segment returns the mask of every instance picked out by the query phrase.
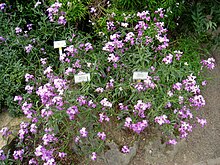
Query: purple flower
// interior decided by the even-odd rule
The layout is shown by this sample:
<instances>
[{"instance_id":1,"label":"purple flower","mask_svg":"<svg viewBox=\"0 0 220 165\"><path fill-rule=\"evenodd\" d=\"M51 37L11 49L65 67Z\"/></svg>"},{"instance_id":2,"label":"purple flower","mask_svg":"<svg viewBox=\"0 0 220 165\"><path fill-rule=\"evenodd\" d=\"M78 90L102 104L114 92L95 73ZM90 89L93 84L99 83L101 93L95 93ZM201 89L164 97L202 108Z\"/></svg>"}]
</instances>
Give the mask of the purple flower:
<instances>
[{"instance_id":1,"label":"purple flower","mask_svg":"<svg viewBox=\"0 0 220 165\"><path fill-rule=\"evenodd\" d=\"M130 129L131 129L135 132L139 134L148 126L148 124L147 120L143 120L142 122L137 122L136 124L132 124L130 125Z\"/></svg>"},{"instance_id":2,"label":"purple flower","mask_svg":"<svg viewBox=\"0 0 220 165\"><path fill-rule=\"evenodd\" d=\"M176 145L177 143L176 139L170 139L167 143L167 144Z\"/></svg>"},{"instance_id":3,"label":"purple flower","mask_svg":"<svg viewBox=\"0 0 220 165\"><path fill-rule=\"evenodd\" d=\"M92 44L90 43L86 43L85 45L85 49L86 51L91 50L93 50Z\"/></svg>"},{"instance_id":4,"label":"purple flower","mask_svg":"<svg viewBox=\"0 0 220 165\"><path fill-rule=\"evenodd\" d=\"M70 121L71 120L74 120L75 119L75 115L79 113L77 106L71 106L73 107L69 107L66 111L66 112L69 116Z\"/></svg>"},{"instance_id":5,"label":"purple flower","mask_svg":"<svg viewBox=\"0 0 220 165\"><path fill-rule=\"evenodd\" d=\"M96 108L96 104L91 100L88 102L88 106L94 108Z\"/></svg>"},{"instance_id":6,"label":"purple flower","mask_svg":"<svg viewBox=\"0 0 220 165\"><path fill-rule=\"evenodd\" d=\"M29 30L33 29L32 28L32 25L34 24L27 24L28 31Z\"/></svg>"},{"instance_id":7,"label":"purple flower","mask_svg":"<svg viewBox=\"0 0 220 165\"><path fill-rule=\"evenodd\" d=\"M96 152L92 152L91 160L92 159L94 162L97 158L97 156Z\"/></svg>"},{"instance_id":8,"label":"purple flower","mask_svg":"<svg viewBox=\"0 0 220 165\"><path fill-rule=\"evenodd\" d=\"M96 11L97 10L93 7L91 7L90 12L91 13L95 13Z\"/></svg>"},{"instance_id":9,"label":"purple flower","mask_svg":"<svg viewBox=\"0 0 220 165\"><path fill-rule=\"evenodd\" d=\"M165 107L165 108L169 108L173 105L169 102L168 102Z\"/></svg>"},{"instance_id":10,"label":"purple flower","mask_svg":"<svg viewBox=\"0 0 220 165\"><path fill-rule=\"evenodd\" d=\"M41 112L41 117L45 118L47 121L48 119L52 114L53 116L53 112L51 110L47 109L42 109Z\"/></svg>"},{"instance_id":11,"label":"purple flower","mask_svg":"<svg viewBox=\"0 0 220 165\"><path fill-rule=\"evenodd\" d=\"M188 132L192 132L192 125L189 124L189 123L182 121L181 120L181 124L179 129L178 129L180 133L180 137L182 138L186 138L188 136Z\"/></svg>"},{"instance_id":12,"label":"purple flower","mask_svg":"<svg viewBox=\"0 0 220 165\"><path fill-rule=\"evenodd\" d=\"M44 74L50 74L50 72L53 72L52 67L50 66L48 67L44 70Z\"/></svg>"},{"instance_id":13,"label":"purple flower","mask_svg":"<svg viewBox=\"0 0 220 165\"><path fill-rule=\"evenodd\" d=\"M78 136L76 136L74 141L76 142L74 143L78 143L80 139L80 137Z\"/></svg>"},{"instance_id":14,"label":"purple flower","mask_svg":"<svg viewBox=\"0 0 220 165\"><path fill-rule=\"evenodd\" d=\"M79 131L81 136L83 137L87 137L88 133L89 132L87 132L85 127L84 127L79 130L81 131Z\"/></svg>"},{"instance_id":15,"label":"purple flower","mask_svg":"<svg viewBox=\"0 0 220 165\"><path fill-rule=\"evenodd\" d=\"M137 16L141 18L139 19L143 19L141 20L146 19L148 20L147 15L151 14L148 12L150 11L144 11L140 13L139 11L137 14Z\"/></svg>"},{"instance_id":16,"label":"purple flower","mask_svg":"<svg viewBox=\"0 0 220 165\"><path fill-rule=\"evenodd\" d=\"M162 63L163 62L166 64L171 64L172 62L173 55L171 54L167 55L164 59L163 57Z\"/></svg>"},{"instance_id":17,"label":"purple flower","mask_svg":"<svg viewBox=\"0 0 220 165\"><path fill-rule=\"evenodd\" d=\"M77 102L79 102L80 106L88 104L87 103L87 101L84 96L80 96L77 98Z\"/></svg>"},{"instance_id":18,"label":"purple flower","mask_svg":"<svg viewBox=\"0 0 220 165\"><path fill-rule=\"evenodd\" d=\"M3 10L5 8L6 4L4 3L0 3L0 10Z\"/></svg>"},{"instance_id":19,"label":"purple flower","mask_svg":"<svg viewBox=\"0 0 220 165\"><path fill-rule=\"evenodd\" d=\"M27 47L26 45L25 48L26 53L30 53L31 49L32 50L33 47L30 43Z\"/></svg>"},{"instance_id":20,"label":"purple flower","mask_svg":"<svg viewBox=\"0 0 220 165\"><path fill-rule=\"evenodd\" d=\"M109 83L108 81L106 85L106 90L111 89L115 88L114 87L114 79L110 79Z\"/></svg>"},{"instance_id":21,"label":"purple flower","mask_svg":"<svg viewBox=\"0 0 220 165\"><path fill-rule=\"evenodd\" d=\"M106 134L103 132L98 132L97 136L102 140L104 141L106 138Z\"/></svg>"},{"instance_id":22,"label":"purple flower","mask_svg":"<svg viewBox=\"0 0 220 165\"><path fill-rule=\"evenodd\" d=\"M105 98L101 100L100 103L102 106L111 108L112 107L112 103L107 100L107 98Z\"/></svg>"},{"instance_id":23,"label":"purple flower","mask_svg":"<svg viewBox=\"0 0 220 165\"><path fill-rule=\"evenodd\" d=\"M200 62L204 65L202 66L205 67L210 70L214 69L215 65L215 59L213 58L208 58L207 60L203 60Z\"/></svg>"},{"instance_id":24,"label":"purple flower","mask_svg":"<svg viewBox=\"0 0 220 165\"><path fill-rule=\"evenodd\" d=\"M184 97L183 96L179 96L178 98L179 100L179 104L183 104L184 101Z\"/></svg>"},{"instance_id":25,"label":"purple flower","mask_svg":"<svg viewBox=\"0 0 220 165\"><path fill-rule=\"evenodd\" d=\"M34 88L33 86L28 85L26 86L25 87L26 92L27 90L27 93L31 94Z\"/></svg>"},{"instance_id":26,"label":"purple flower","mask_svg":"<svg viewBox=\"0 0 220 165\"><path fill-rule=\"evenodd\" d=\"M108 122L110 120L108 116L103 113L100 113L99 116L99 122L101 122L101 124L104 120Z\"/></svg>"},{"instance_id":27,"label":"purple flower","mask_svg":"<svg viewBox=\"0 0 220 165\"><path fill-rule=\"evenodd\" d=\"M124 106L123 103L119 103L118 105L119 105L120 110L128 110L128 106Z\"/></svg>"},{"instance_id":28,"label":"purple flower","mask_svg":"<svg viewBox=\"0 0 220 165\"><path fill-rule=\"evenodd\" d=\"M14 99L14 101L18 101L18 104L21 104L22 98L23 100L22 96L18 95L20 96L15 96Z\"/></svg>"},{"instance_id":29,"label":"purple flower","mask_svg":"<svg viewBox=\"0 0 220 165\"><path fill-rule=\"evenodd\" d=\"M26 102L24 102L21 108L23 112L27 117L31 118L32 112L33 114L32 110L29 109L32 107L32 103L29 103L29 104Z\"/></svg>"},{"instance_id":30,"label":"purple flower","mask_svg":"<svg viewBox=\"0 0 220 165\"><path fill-rule=\"evenodd\" d=\"M66 20L64 16L60 16L58 20L58 24L65 25L67 21Z\"/></svg>"},{"instance_id":31,"label":"purple flower","mask_svg":"<svg viewBox=\"0 0 220 165\"><path fill-rule=\"evenodd\" d=\"M176 56L176 60L180 60L180 59L182 56L183 52L176 50L174 52Z\"/></svg>"},{"instance_id":32,"label":"purple flower","mask_svg":"<svg viewBox=\"0 0 220 165\"><path fill-rule=\"evenodd\" d=\"M31 124L30 128L30 132L34 134L37 132L37 128L36 124Z\"/></svg>"},{"instance_id":33,"label":"purple flower","mask_svg":"<svg viewBox=\"0 0 220 165\"><path fill-rule=\"evenodd\" d=\"M16 34L18 34L22 32L22 29L20 27L16 27L15 30Z\"/></svg>"},{"instance_id":34,"label":"purple flower","mask_svg":"<svg viewBox=\"0 0 220 165\"><path fill-rule=\"evenodd\" d=\"M116 55L116 57L112 52L110 55L109 53L108 62L118 62L120 58L118 58L120 57Z\"/></svg>"},{"instance_id":35,"label":"purple flower","mask_svg":"<svg viewBox=\"0 0 220 165\"><path fill-rule=\"evenodd\" d=\"M3 150L0 150L0 160L5 160L6 158L6 157Z\"/></svg>"},{"instance_id":36,"label":"purple flower","mask_svg":"<svg viewBox=\"0 0 220 165\"><path fill-rule=\"evenodd\" d=\"M171 122L168 120L166 115L161 115L163 116L159 116L155 117L155 122L159 124L160 125L167 124L165 123L169 124Z\"/></svg>"},{"instance_id":37,"label":"purple flower","mask_svg":"<svg viewBox=\"0 0 220 165\"><path fill-rule=\"evenodd\" d=\"M0 43L3 43L5 41L5 37L4 39L1 35L0 38Z\"/></svg>"},{"instance_id":38,"label":"purple flower","mask_svg":"<svg viewBox=\"0 0 220 165\"><path fill-rule=\"evenodd\" d=\"M40 60L42 65L45 65L46 63L47 58L41 58Z\"/></svg>"},{"instance_id":39,"label":"purple flower","mask_svg":"<svg viewBox=\"0 0 220 165\"><path fill-rule=\"evenodd\" d=\"M41 156L44 149L44 147L40 145L35 149L35 155L37 156Z\"/></svg>"},{"instance_id":40,"label":"purple flower","mask_svg":"<svg viewBox=\"0 0 220 165\"><path fill-rule=\"evenodd\" d=\"M28 133L28 128L27 128L29 125L29 123L22 122L20 125L20 129L18 133L19 135L19 139L23 140L24 139L24 135Z\"/></svg>"},{"instance_id":41,"label":"purple flower","mask_svg":"<svg viewBox=\"0 0 220 165\"><path fill-rule=\"evenodd\" d=\"M59 152L58 155L60 158L65 158L63 157L67 156L67 154L63 152Z\"/></svg>"},{"instance_id":42,"label":"purple flower","mask_svg":"<svg viewBox=\"0 0 220 165\"><path fill-rule=\"evenodd\" d=\"M1 133L3 137L6 137L10 135L11 133L7 127L5 127L1 129L0 132Z\"/></svg>"},{"instance_id":43,"label":"purple flower","mask_svg":"<svg viewBox=\"0 0 220 165\"><path fill-rule=\"evenodd\" d=\"M171 97L173 96L173 92L172 91L168 91L167 94L170 98Z\"/></svg>"},{"instance_id":44,"label":"purple flower","mask_svg":"<svg viewBox=\"0 0 220 165\"><path fill-rule=\"evenodd\" d=\"M178 82L174 84L173 85L173 89L176 90L180 91L182 87L182 84Z\"/></svg>"},{"instance_id":45,"label":"purple flower","mask_svg":"<svg viewBox=\"0 0 220 165\"><path fill-rule=\"evenodd\" d=\"M191 103L191 105L196 107L200 108L204 106L205 106L206 103L204 97L201 95L195 95L195 96L189 99L189 100Z\"/></svg>"},{"instance_id":46,"label":"purple flower","mask_svg":"<svg viewBox=\"0 0 220 165\"><path fill-rule=\"evenodd\" d=\"M132 121L133 120L129 117L128 116L125 120L125 122L124 126L130 128Z\"/></svg>"},{"instance_id":47,"label":"purple flower","mask_svg":"<svg viewBox=\"0 0 220 165\"><path fill-rule=\"evenodd\" d=\"M121 150L123 153L129 153L130 151L131 150L127 147L129 146L123 146Z\"/></svg>"},{"instance_id":48,"label":"purple flower","mask_svg":"<svg viewBox=\"0 0 220 165\"><path fill-rule=\"evenodd\" d=\"M43 138L42 136L43 143L44 145L48 145L49 143L53 142L53 143L57 141L57 139L54 134L44 134Z\"/></svg>"},{"instance_id":49,"label":"purple flower","mask_svg":"<svg viewBox=\"0 0 220 165\"><path fill-rule=\"evenodd\" d=\"M75 69L69 67L69 68L66 69L64 74L66 75L70 75L68 74L72 73L74 74L76 72Z\"/></svg>"},{"instance_id":50,"label":"purple flower","mask_svg":"<svg viewBox=\"0 0 220 165\"><path fill-rule=\"evenodd\" d=\"M201 119L197 117L197 121L200 125L201 124L202 127L204 127L207 123L206 119Z\"/></svg>"},{"instance_id":51,"label":"purple flower","mask_svg":"<svg viewBox=\"0 0 220 165\"><path fill-rule=\"evenodd\" d=\"M34 78L34 76L28 73L26 73L25 76L25 81L28 82L29 80Z\"/></svg>"},{"instance_id":52,"label":"purple flower","mask_svg":"<svg viewBox=\"0 0 220 165\"><path fill-rule=\"evenodd\" d=\"M138 116L142 117L140 118L145 118L146 116L145 117L145 112L146 110L151 108L151 103L149 102L145 103L141 100L138 100L136 105L134 105L134 110L135 108L134 114L136 114L136 110L138 112Z\"/></svg>"},{"instance_id":53,"label":"purple flower","mask_svg":"<svg viewBox=\"0 0 220 165\"><path fill-rule=\"evenodd\" d=\"M202 82L202 86L206 86L207 85L207 81L206 80Z\"/></svg>"},{"instance_id":54,"label":"purple flower","mask_svg":"<svg viewBox=\"0 0 220 165\"><path fill-rule=\"evenodd\" d=\"M33 165L31 164L35 165L38 165L37 161L33 158L30 160L29 161L29 165Z\"/></svg>"},{"instance_id":55,"label":"purple flower","mask_svg":"<svg viewBox=\"0 0 220 165\"><path fill-rule=\"evenodd\" d=\"M17 160L18 159L23 160L24 149L20 149L22 150L16 150L18 151L15 150L13 154L14 159Z\"/></svg>"},{"instance_id":56,"label":"purple flower","mask_svg":"<svg viewBox=\"0 0 220 165\"><path fill-rule=\"evenodd\" d=\"M116 29L116 28L113 21L109 21L108 23L107 21L107 29L110 31L112 31Z\"/></svg>"}]
</instances>

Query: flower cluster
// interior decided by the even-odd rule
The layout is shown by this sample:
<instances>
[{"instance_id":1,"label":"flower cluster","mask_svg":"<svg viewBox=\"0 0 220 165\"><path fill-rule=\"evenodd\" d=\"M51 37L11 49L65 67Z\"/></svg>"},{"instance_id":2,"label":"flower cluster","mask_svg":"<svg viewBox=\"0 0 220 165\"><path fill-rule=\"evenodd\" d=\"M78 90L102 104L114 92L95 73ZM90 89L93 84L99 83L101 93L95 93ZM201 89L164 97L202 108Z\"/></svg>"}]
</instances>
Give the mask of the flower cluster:
<instances>
[{"instance_id":1,"label":"flower cluster","mask_svg":"<svg viewBox=\"0 0 220 165\"><path fill-rule=\"evenodd\" d=\"M30 164L39 164L41 163L55 165L60 159L62 160L71 155L67 154L74 149L74 154L79 151L88 153L88 149L90 149L89 154L92 161L97 159L96 147L100 147L110 135L105 129L112 122L121 122L126 130L131 130L139 135L147 129L151 124L156 125L166 132L170 132L167 144L175 145L177 142L174 133L178 132L181 138L186 138L192 129L191 119L195 118L193 107L200 108L205 105L205 101L200 91L199 80L194 72L190 68L182 69L183 63L181 57L184 56L183 52L176 50L171 54L168 48L169 44L169 40L167 36L167 30L160 19L164 18L164 10L160 8L152 14L148 11L139 12L133 16L135 22L129 23L128 16L121 22L113 21L114 19L107 21L107 34L102 45L94 45L88 41L77 41L81 38L71 31L69 39L69 45L64 49L64 53L60 54L58 68L54 66L45 58L40 59L42 70L40 77L27 73L24 78L27 84L25 87L26 94L23 96L15 96L14 101L17 101L19 106L30 122L22 122L18 133L19 147L15 151L13 155L15 160L28 160ZM60 11L62 4L57 1L46 10L50 21L53 22L57 20L59 24L66 25L65 13ZM90 72L92 81L83 83L74 84L73 74L81 75ZM131 76L132 72L146 69L148 73L144 79L134 83ZM202 60L201 65L213 70L214 66L214 59ZM129 146L124 146L120 149L122 153L130 153ZM206 124L206 120L196 117L197 121L202 127ZM30 44L25 47L26 53L31 53L33 46ZM5 137L9 135L8 129L5 128L0 131ZM16 35L22 33L22 29L18 27L15 30ZM29 146L33 144L33 140L36 147L21 147L20 143L24 146ZM89 12L95 13L97 9L92 7ZM4 155L0 150L0 159L5 159ZM27 29L32 30L32 25L28 25ZM111 17L117 17L112 12ZM94 51L95 47L99 51ZM172 73L173 69L177 72ZM207 84L203 81L202 85ZM94 143L94 147L90 143ZM59 145L61 143L65 145Z\"/></svg>"},{"instance_id":2,"label":"flower cluster","mask_svg":"<svg viewBox=\"0 0 220 165\"><path fill-rule=\"evenodd\" d=\"M148 127L148 123L147 120L142 120L141 122L133 123L132 124L132 119L129 117L127 117L125 121L124 126L130 129L139 134L143 131L144 131L145 128Z\"/></svg>"},{"instance_id":3,"label":"flower cluster","mask_svg":"<svg viewBox=\"0 0 220 165\"><path fill-rule=\"evenodd\" d=\"M60 12L59 14L59 9L61 8L62 4L63 3L56 2L53 4L47 9L48 15L50 22L54 22L57 15L58 17L59 15L58 20L58 24L65 25L67 21L66 22L65 16L65 12Z\"/></svg>"},{"instance_id":4,"label":"flower cluster","mask_svg":"<svg viewBox=\"0 0 220 165\"><path fill-rule=\"evenodd\" d=\"M204 65L202 66L205 67L209 69L210 70L214 69L215 65L215 59L213 58L208 58L207 60L203 60L200 62Z\"/></svg>"}]
</instances>

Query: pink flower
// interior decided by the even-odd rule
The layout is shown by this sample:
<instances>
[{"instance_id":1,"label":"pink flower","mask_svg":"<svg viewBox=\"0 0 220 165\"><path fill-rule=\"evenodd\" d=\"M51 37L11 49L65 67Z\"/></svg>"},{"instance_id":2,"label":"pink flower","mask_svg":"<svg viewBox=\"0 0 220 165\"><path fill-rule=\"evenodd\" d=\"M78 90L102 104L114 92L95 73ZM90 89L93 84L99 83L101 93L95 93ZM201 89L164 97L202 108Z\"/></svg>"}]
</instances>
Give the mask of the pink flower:
<instances>
[{"instance_id":1,"label":"pink flower","mask_svg":"<svg viewBox=\"0 0 220 165\"><path fill-rule=\"evenodd\" d=\"M22 96L18 95L20 96L15 96L14 99L14 101L18 101L18 104L21 104L22 99L23 100Z\"/></svg>"},{"instance_id":2,"label":"pink flower","mask_svg":"<svg viewBox=\"0 0 220 165\"><path fill-rule=\"evenodd\" d=\"M42 65L45 65L46 63L47 58L41 58L40 60Z\"/></svg>"},{"instance_id":3,"label":"pink flower","mask_svg":"<svg viewBox=\"0 0 220 165\"><path fill-rule=\"evenodd\" d=\"M166 64L171 64L172 62L173 55L171 54L167 55L164 59L163 57L162 63L163 62Z\"/></svg>"},{"instance_id":4,"label":"pink flower","mask_svg":"<svg viewBox=\"0 0 220 165\"><path fill-rule=\"evenodd\" d=\"M210 70L214 69L215 65L215 59L213 58L208 58L207 60L203 60L200 62L204 65L202 66L205 67Z\"/></svg>"},{"instance_id":5,"label":"pink flower","mask_svg":"<svg viewBox=\"0 0 220 165\"><path fill-rule=\"evenodd\" d=\"M204 127L207 123L206 119L201 119L197 117L197 121L200 125L201 124L202 127Z\"/></svg>"},{"instance_id":6,"label":"pink flower","mask_svg":"<svg viewBox=\"0 0 220 165\"><path fill-rule=\"evenodd\" d=\"M97 156L96 152L92 152L91 160L92 159L94 162L97 158Z\"/></svg>"},{"instance_id":7,"label":"pink flower","mask_svg":"<svg viewBox=\"0 0 220 165\"><path fill-rule=\"evenodd\" d=\"M101 124L104 120L108 122L110 120L108 116L103 113L100 113L99 116L99 122L101 122Z\"/></svg>"},{"instance_id":8,"label":"pink flower","mask_svg":"<svg viewBox=\"0 0 220 165\"><path fill-rule=\"evenodd\" d=\"M79 131L81 136L83 137L87 137L88 136L88 132L87 132L85 127L84 127L79 130L81 131Z\"/></svg>"},{"instance_id":9,"label":"pink flower","mask_svg":"<svg viewBox=\"0 0 220 165\"><path fill-rule=\"evenodd\" d=\"M67 21L66 20L64 16L60 16L58 20L58 24L65 25Z\"/></svg>"},{"instance_id":10,"label":"pink flower","mask_svg":"<svg viewBox=\"0 0 220 165\"><path fill-rule=\"evenodd\" d=\"M131 150L127 147L129 146L123 146L121 150L123 153L129 153L130 151Z\"/></svg>"},{"instance_id":11,"label":"pink flower","mask_svg":"<svg viewBox=\"0 0 220 165\"><path fill-rule=\"evenodd\" d=\"M16 34L18 34L22 32L22 29L20 27L16 27L15 30Z\"/></svg>"},{"instance_id":12,"label":"pink flower","mask_svg":"<svg viewBox=\"0 0 220 165\"><path fill-rule=\"evenodd\" d=\"M30 53L31 49L32 50L33 47L30 43L27 47L26 45L25 48L26 53Z\"/></svg>"},{"instance_id":13,"label":"pink flower","mask_svg":"<svg viewBox=\"0 0 220 165\"><path fill-rule=\"evenodd\" d=\"M11 133L7 127L5 127L1 129L0 132L1 133L3 137L6 137L10 135Z\"/></svg>"},{"instance_id":14,"label":"pink flower","mask_svg":"<svg viewBox=\"0 0 220 165\"><path fill-rule=\"evenodd\" d=\"M202 82L202 86L206 86L207 85L207 81L206 80Z\"/></svg>"},{"instance_id":15,"label":"pink flower","mask_svg":"<svg viewBox=\"0 0 220 165\"><path fill-rule=\"evenodd\" d=\"M104 89L100 87L99 87L97 88L96 88L95 92L100 93L104 92Z\"/></svg>"},{"instance_id":16,"label":"pink flower","mask_svg":"<svg viewBox=\"0 0 220 165\"><path fill-rule=\"evenodd\" d=\"M45 69L47 70L44 70L44 74L48 74L53 71L51 66L50 66Z\"/></svg>"},{"instance_id":17,"label":"pink flower","mask_svg":"<svg viewBox=\"0 0 220 165\"><path fill-rule=\"evenodd\" d=\"M95 13L96 11L97 10L93 7L91 7L90 12L91 13Z\"/></svg>"},{"instance_id":18,"label":"pink flower","mask_svg":"<svg viewBox=\"0 0 220 165\"><path fill-rule=\"evenodd\" d=\"M29 80L34 78L34 76L28 73L26 73L25 76L25 81L28 82Z\"/></svg>"},{"instance_id":19,"label":"pink flower","mask_svg":"<svg viewBox=\"0 0 220 165\"><path fill-rule=\"evenodd\" d=\"M178 142L174 139L170 139L167 143L167 144L176 145L177 143Z\"/></svg>"},{"instance_id":20,"label":"pink flower","mask_svg":"<svg viewBox=\"0 0 220 165\"><path fill-rule=\"evenodd\" d=\"M58 155L60 158L64 158L67 154L63 152L59 152Z\"/></svg>"},{"instance_id":21,"label":"pink flower","mask_svg":"<svg viewBox=\"0 0 220 165\"><path fill-rule=\"evenodd\" d=\"M160 125L164 125L162 124L168 123L169 125L170 121L168 119L167 121L167 116L165 115L161 115L163 116L159 116L155 117L155 122L159 124Z\"/></svg>"},{"instance_id":22,"label":"pink flower","mask_svg":"<svg viewBox=\"0 0 220 165\"><path fill-rule=\"evenodd\" d=\"M97 136L102 140L104 141L106 138L106 134L103 132L98 132Z\"/></svg>"},{"instance_id":23,"label":"pink flower","mask_svg":"<svg viewBox=\"0 0 220 165\"><path fill-rule=\"evenodd\" d=\"M107 98L104 98L104 99L100 101L100 103L102 106L111 108L112 107L112 103L108 101L107 102Z\"/></svg>"}]
</instances>

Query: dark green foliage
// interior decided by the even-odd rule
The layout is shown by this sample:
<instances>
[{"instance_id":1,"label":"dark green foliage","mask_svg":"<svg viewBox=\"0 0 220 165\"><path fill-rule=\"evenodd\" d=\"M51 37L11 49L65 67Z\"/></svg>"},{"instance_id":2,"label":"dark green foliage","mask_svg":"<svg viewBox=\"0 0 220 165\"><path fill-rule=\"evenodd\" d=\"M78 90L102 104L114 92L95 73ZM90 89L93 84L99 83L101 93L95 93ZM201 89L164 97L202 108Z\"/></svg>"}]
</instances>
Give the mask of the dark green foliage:
<instances>
[{"instance_id":1,"label":"dark green foliage","mask_svg":"<svg viewBox=\"0 0 220 165\"><path fill-rule=\"evenodd\" d=\"M64 26L58 25L54 23L49 22L46 11L48 5L40 5L37 9L33 8L36 2L32 1L28 4L24 4L16 1L10 3L6 1L7 5L5 11L1 12L0 10L0 36L6 39L4 42L0 40L0 109L7 108L11 115L14 116L21 114L21 110L18 109L16 104L13 100L15 96L24 93L25 83L24 77L26 73L34 74L38 72L39 73L40 58L47 58L51 65L54 69L59 68L57 61L59 60L59 56L58 51L53 48L53 41L65 39L72 34L75 26L67 27L71 25ZM30 43L33 47L30 53L25 53L25 47L29 45ZM20 27L22 30L22 34L18 35L14 32L16 27ZM33 24L33 30L28 31L27 24ZM27 35L25 35L24 31L27 31ZM41 51L43 47L45 51ZM7 6L11 4L11 7Z\"/></svg>"}]
</instances>

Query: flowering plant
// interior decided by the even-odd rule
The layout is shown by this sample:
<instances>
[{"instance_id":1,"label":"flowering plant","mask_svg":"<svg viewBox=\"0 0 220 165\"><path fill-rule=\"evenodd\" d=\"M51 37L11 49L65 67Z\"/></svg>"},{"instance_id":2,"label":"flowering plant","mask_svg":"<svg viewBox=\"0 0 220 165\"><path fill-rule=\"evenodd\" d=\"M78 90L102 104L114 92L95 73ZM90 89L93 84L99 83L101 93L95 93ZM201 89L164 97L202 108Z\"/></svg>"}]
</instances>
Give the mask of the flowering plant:
<instances>
[{"instance_id":1,"label":"flowering plant","mask_svg":"<svg viewBox=\"0 0 220 165\"><path fill-rule=\"evenodd\" d=\"M164 11L161 7L152 13L148 11L138 12L130 18L125 15L123 22L118 21L116 15L112 14L113 20L108 20L104 32L100 31L101 36L97 39L74 32L66 34L67 46L59 56L57 52L55 66L48 57L39 59L40 66L38 72L32 73L26 73L24 77L27 84L25 88L26 93L15 97L14 101L20 106L23 113L31 122L21 122L17 140L17 144L12 152L13 162L35 164L54 164L80 161L75 156L89 155L92 160L96 160L97 153L103 151L105 147L105 141L114 139L108 130L112 122L119 128L123 128L124 132L132 132L139 134L152 127L156 127L161 130L168 144L176 144L179 138L186 138L193 129L195 118L202 127L206 124L206 120L196 115L197 111L206 104L199 87L207 85L201 74L204 68L213 69L215 65L213 57L201 62L198 54L187 54L188 52L178 50L178 46L169 45L168 31L163 24ZM48 22L57 14L60 4L55 3L49 7ZM75 76L84 75L89 72L90 78L78 84ZM121 151L125 154L129 152L129 144L123 144ZM24 49L28 55L32 50L33 46L27 45ZM59 27L66 25L58 17L57 23L62 25L52 24ZM14 32L18 35L23 31L17 27ZM135 72L140 74L138 79L133 77ZM2 159L6 159L4 153L0 152ZM6 134L5 129L0 132ZM195 61L189 60L189 56Z\"/></svg>"}]
</instances>

